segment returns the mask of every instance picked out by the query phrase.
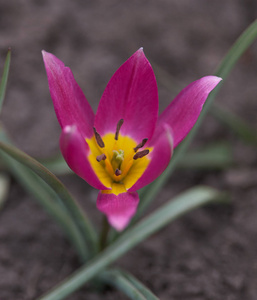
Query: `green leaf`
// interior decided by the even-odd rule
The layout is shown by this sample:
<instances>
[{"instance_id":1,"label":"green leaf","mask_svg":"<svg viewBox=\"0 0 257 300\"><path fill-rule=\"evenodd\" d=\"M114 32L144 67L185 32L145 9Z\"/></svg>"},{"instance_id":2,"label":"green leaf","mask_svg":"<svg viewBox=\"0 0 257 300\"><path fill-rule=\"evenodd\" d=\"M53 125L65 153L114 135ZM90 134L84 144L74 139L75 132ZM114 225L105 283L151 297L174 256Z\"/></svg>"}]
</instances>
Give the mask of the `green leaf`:
<instances>
[{"instance_id":1,"label":"green leaf","mask_svg":"<svg viewBox=\"0 0 257 300\"><path fill-rule=\"evenodd\" d=\"M11 50L9 49L7 53L6 59L5 61L3 73L0 85L0 112L1 110L5 96L7 83L8 79L9 71L10 67L11 55Z\"/></svg>"},{"instance_id":2,"label":"green leaf","mask_svg":"<svg viewBox=\"0 0 257 300\"><path fill-rule=\"evenodd\" d=\"M73 172L68 166L60 152L58 155L49 159L39 159L38 161L53 173L56 175L61 175L74 174Z\"/></svg>"},{"instance_id":3,"label":"green leaf","mask_svg":"<svg viewBox=\"0 0 257 300\"><path fill-rule=\"evenodd\" d=\"M149 298L145 297L145 295L139 290L135 284L138 280L134 279L134 283L127 277L125 276L123 272L122 272L117 269L111 269L105 271L99 276L100 280L116 288L122 292L130 298L130 299L135 300L155 300L159 298L154 297L156 296ZM140 283L137 284L141 286L141 290L143 290L144 286ZM149 291L150 292L146 287L145 290Z\"/></svg>"},{"instance_id":4,"label":"green leaf","mask_svg":"<svg viewBox=\"0 0 257 300\"><path fill-rule=\"evenodd\" d=\"M248 26L246 30L242 33L233 45L227 54L224 58L219 66L216 71L217 76L224 78L222 79L227 78L230 72L239 59L243 54L251 45L255 40L257 36L257 20L256 20L249 26Z\"/></svg>"},{"instance_id":5,"label":"green leaf","mask_svg":"<svg viewBox=\"0 0 257 300\"><path fill-rule=\"evenodd\" d=\"M221 106L216 103L212 103L212 109L208 111L219 121L225 125L236 134L240 138L245 142L250 144L257 145L257 135L256 131L251 128L245 121L235 114L225 109ZM178 93L182 86L181 82L176 82L176 78L175 78L169 73L158 65L157 64L153 64L155 72L157 75L157 80L159 77L160 84L169 90L174 93Z\"/></svg>"},{"instance_id":6,"label":"green leaf","mask_svg":"<svg viewBox=\"0 0 257 300\"><path fill-rule=\"evenodd\" d=\"M217 200L223 195L214 189L207 187L198 187L189 190L181 194L158 209L153 213L123 233L119 238L87 264L79 269L55 288L45 295L40 298L40 300L59 300L63 299L75 291L100 273L104 269L142 241L172 221L192 210L198 207Z\"/></svg>"},{"instance_id":7,"label":"green leaf","mask_svg":"<svg viewBox=\"0 0 257 300\"><path fill-rule=\"evenodd\" d=\"M48 184L52 188L62 201L67 210L70 214L75 224L77 224L81 231L82 235L87 241L89 246L93 252L97 251L97 236L88 218L79 205L73 198L58 178L42 165L37 161L31 157L20 150L16 148L1 141L0 144L0 149L5 153L9 155L13 158L19 162L32 170Z\"/></svg>"},{"instance_id":8,"label":"green leaf","mask_svg":"<svg viewBox=\"0 0 257 300\"><path fill-rule=\"evenodd\" d=\"M76 249L82 261L85 262L88 257L88 250L84 238L69 214L64 207L62 207L61 199L55 194L43 180L38 177L30 170L16 161L4 152L0 151L0 157L8 168L16 178L39 202L63 229L69 239ZM1 108L5 97L6 89L10 66L11 52L9 48L6 59L2 79L0 85L0 110ZM7 194L7 190L9 186L9 178L1 176L0 179L0 207L2 206ZM10 142L3 130L0 127L0 140L9 143Z\"/></svg>"},{"instance_id":9,"label":"green leaf","mask_svg":"<svg viewBox=\"0 0 257 300\"><path fill-rule=\"evenodd\" d=\"M134 221L135 221L139 218L167 181L177 165L184 155L189 146L197 132L203 120L213 101L235 64L242 55L249 47L253 43L257 36L257 21L255 21L247 28L237 40L223 60L217 70L216 75L224 79L210 94L204 106L201 114L199 118L194 127L182 143L177 147L175 151L172 159L169 165L162 175L152 183L140 191L140 199L141 199Z\"/></svg>"},{"instance_id":10,"label":"green leaf","mask_svg":"<svg viewBox=\"0 0 257 300\"><path fill-rule=\"evenodd\" d=\"M0 173L0 209L2 208L7 198L9 189L10 187L10 179L8 175L3 173Z\"/></svg>"},{"instance_id":11,"label":"green leaf","mask_svg":"<svg viewBox=\"0 0 257 300\"><path fill-rule=\"evenodd\" d=\"M128 272L121 269L109 269L111 270L104 271L100 276L101 279L103 279L102 274L104 275L107 280L106 281L107 283L112 284L115 286L115 283L114 284L111 282L113 278L109 279L109 274L114 274L114 281L115 281L117 277L119 279L123 279L126 285L126 282L130 283L130 286L132 285L139 292L148 300L156 300L160 299L158 298L142 283L136 278ZM121 282L120 286L116 286L118 288L126 294L124 290L127 288L128 289L131 287L127 286L129 287L123 287Z\"/></svg>"},{"instance_id":12,"label":"green leaf","mask_svg":"<svg viewBox=\"0 0 257 300\"><path fill-rule=\"evenodd\" d=\"M39 177L32 171L26 167L15 160L4 152L0 151L0 156L4 161L9 170L16 179L29 193L33 195L40 204L54 219L60 226L71 242L74 246L83 263L88 259L88 248L81 233L74 223L66 209L62 204L61 200L51 188ZM0 140L8 140L4 133L0 130Z\"/></svg>"}]
</instances>

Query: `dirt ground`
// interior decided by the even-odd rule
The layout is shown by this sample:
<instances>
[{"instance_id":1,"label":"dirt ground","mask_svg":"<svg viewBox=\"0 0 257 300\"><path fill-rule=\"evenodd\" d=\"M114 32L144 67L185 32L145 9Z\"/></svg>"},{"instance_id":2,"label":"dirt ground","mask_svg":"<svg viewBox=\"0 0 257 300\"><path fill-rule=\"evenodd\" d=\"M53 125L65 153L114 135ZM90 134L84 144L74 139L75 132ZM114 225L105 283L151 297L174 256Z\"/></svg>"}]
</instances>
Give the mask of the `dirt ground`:
<instances>
[{"instance_id":1,"label":"dirt ground","mask_svg":"<svg viewBox=\"0 0 257 300\"><path fill-rule=\"evenodd\" d=\"M60 130L53 109L41 56L42 49L53 53L70 66L78 82L95 110L107 82L118 67L141 46L153 66L159 65L175 79L170 83L173 93L162 85L162 79L157 76L161 111L172 100L178 89L203 76L212 74L227 51L238 36L256 18L257 2L253 0L231 0L223 1L189 0L131 1L45 0L0 0L0 65L2 69L7 48L12 47L12 62L7 95L2 114L2 122L19 148L36 157L57 154ZM138 246L118 261L118 265L126 268L163 300L255 300L257 296L257 238L257 161L256 148L243 143L230 131L209 115L206 119L192 147L222 140L229 141L233 150L234 166L222 171L179 170L174 173L154 204L158 206L188 188L200 184L210 185L230 193L231 205L211 205L194 211L173 223ZM75 253L57 226L30 195L25 192L13 179L8 199L0 214L0 300L31 300L37 298L74 271L79 265ZM240 60L225 84L217 99L217 103L236 113L257 130L257 43L255 43ZM60 178L82 204L97 226L101 216L95 207L96 191L92 189L82 180L73 175ZM120 293L109 288L103 296L86 287L67 298L71 300L128 299Z\"/></svg>"}]
</instances>

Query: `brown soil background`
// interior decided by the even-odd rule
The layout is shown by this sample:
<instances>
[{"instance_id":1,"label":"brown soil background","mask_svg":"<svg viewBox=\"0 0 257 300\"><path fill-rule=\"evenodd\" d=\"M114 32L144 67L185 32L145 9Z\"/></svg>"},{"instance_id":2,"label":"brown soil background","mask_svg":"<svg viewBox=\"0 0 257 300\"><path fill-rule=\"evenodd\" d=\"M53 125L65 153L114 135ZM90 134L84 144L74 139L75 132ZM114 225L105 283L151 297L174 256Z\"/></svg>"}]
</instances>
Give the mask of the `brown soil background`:
<instances>
[{"instance_id":1,"label":"brown soil background","mask_svg":"<svg viewBox=\"0 0 257 300\"><path fill-rule=\"evenodd\" d=\"M53 110L40 51L44 49L55 54L71 67L78 82L95 110L105 86L111 76L120 65L142 45L149 61L162 67L174 77L174 94L164 88L158 76L160 104L160 111L171 101L178 89L177 81L182 87L205 75L212 74L220 61L237 37L256 18L257 6L254 0L230 0L224 1L188 0L132 1L42 0L0 0L0 65L2 67L8 46L12 47L13 53L8 91L2 115L2 121L18 147L33 156L48 156L57 153L60 130ZM236 164L233 168L221 171L176 171L153 205L158 206L180 192L194 185L205 184L229 191L232 202L226 206L208 206L190 213L153 236L120 259L118 265L126 268L164 300L255 300L257 296L257 198L257 162L256 149L242 143L227 129L208 115L193 145L206 145L212 142L225 139L231 143ZM13 180L8 200L0 213L0 300L28 300L35 299L73 272L78 266L76 255L57 226L34 200ZM257 129L257 44L255 43L240 60L217 98L217 102L245 119L253 128ZM75 175L61 178L75 196L83 205L94 222L98 224L101 217L94 204L97 193ZM102 294L98 294L86 287L67 298L71 300L128 299L120 293L111 289Z\"/></svg>"}]
</instances>

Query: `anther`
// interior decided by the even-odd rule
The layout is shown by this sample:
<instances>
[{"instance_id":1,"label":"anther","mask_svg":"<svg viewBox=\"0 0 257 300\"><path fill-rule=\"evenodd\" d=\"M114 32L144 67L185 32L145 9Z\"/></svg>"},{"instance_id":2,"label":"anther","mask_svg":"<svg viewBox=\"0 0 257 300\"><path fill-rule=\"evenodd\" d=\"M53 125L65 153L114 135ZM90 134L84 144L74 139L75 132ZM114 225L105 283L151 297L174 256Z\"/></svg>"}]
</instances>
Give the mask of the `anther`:
<instances>
[{"instance_id":1,"label":"anther","mask_svg":"<svg viewBox=\"0 0 257 300\"><path fill-rule=\"evenodd\" d=\"M147 149L140 151L136 153L133 157L134 161L135 160L139 158L141 158L147 155L148 153L149 155L149 150Z\"/></svg>"},{"instance_id":2,"label":"anther","mask_svg":"<svg viewBox=\"0 0 257 300\"><path fill-rule=\"evenodd\" d=\"M115 175L118 176L122 174L122 171L121 170L117 168L115 171Z\"/></svg>"},{"instance_id":3,"label":"anther","mask_svg":"<svg viewBox=\"0 0 257 300\"><path fill-rule=\"evenodd\" d=\"M97 156L96 159L98 162L99 162L106 159L106 155L104 153L102 154Z\"/></svg>"},{"instance_id":4,"label":"anther","mask_svg":"<svg viewBox=\"0 0 257 300\"><path fill-rule=\"evenodd\" d=\"M96 130L94 126L93 128L94 132L96 141L99 146L99 147L104 148L105 146L105 145L100 135Z\"/></svg>"},{"instance_id":5,"label":"anther","mask_svg":"<svg viewBox=\"0 0 257 300\"><path fill-rule=\"evenodd\" d=\"M115 138L115 140L118 140L119 132L122 125L124 121L124 119L120 119L118 122L116 129Z\"/></svg>"},{"instance_id":6,"label":"anther","mask_svg":"<svg viewBox=\"0 0 257 300\"><path fill-rule=\"evenodd\" d=\"M141 143L140 143L134 148L133 148L135 152L139 151L137 150L143 147L146 143L148 140L146 137L145 139L143 139Z\"/></svg>"}]
</instances>

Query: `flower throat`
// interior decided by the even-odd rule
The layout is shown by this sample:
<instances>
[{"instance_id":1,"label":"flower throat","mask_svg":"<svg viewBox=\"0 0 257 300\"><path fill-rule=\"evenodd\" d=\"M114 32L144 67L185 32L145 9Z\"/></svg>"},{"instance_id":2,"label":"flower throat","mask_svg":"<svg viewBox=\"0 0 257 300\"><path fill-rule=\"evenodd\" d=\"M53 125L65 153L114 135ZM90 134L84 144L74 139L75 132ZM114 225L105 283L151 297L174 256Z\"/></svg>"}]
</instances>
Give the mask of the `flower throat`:
<instances>
[{"instance_id":1,"label":"flower throat","mask_svg":"<svg viewBox=\"0 0 257 300\"><path fill-rule=\"evenodd\" d=\"M90 153L88 157L91 166L94 171L101 182L107 189L112 188L114 183L124 186L124 189L128 190L142 175L150 162L151 158L147 155L151 152L152 148L149 148L141 150L145 145L148 139L143 139L139 144L131 137L122 135L120 132L124 120L120 119L116 127L116 131L108 133L102 136L97 132L96 128L93 128L94 134L92 138L86 140L87 143L90 149Z\"/></svg>"}]
</instances>

